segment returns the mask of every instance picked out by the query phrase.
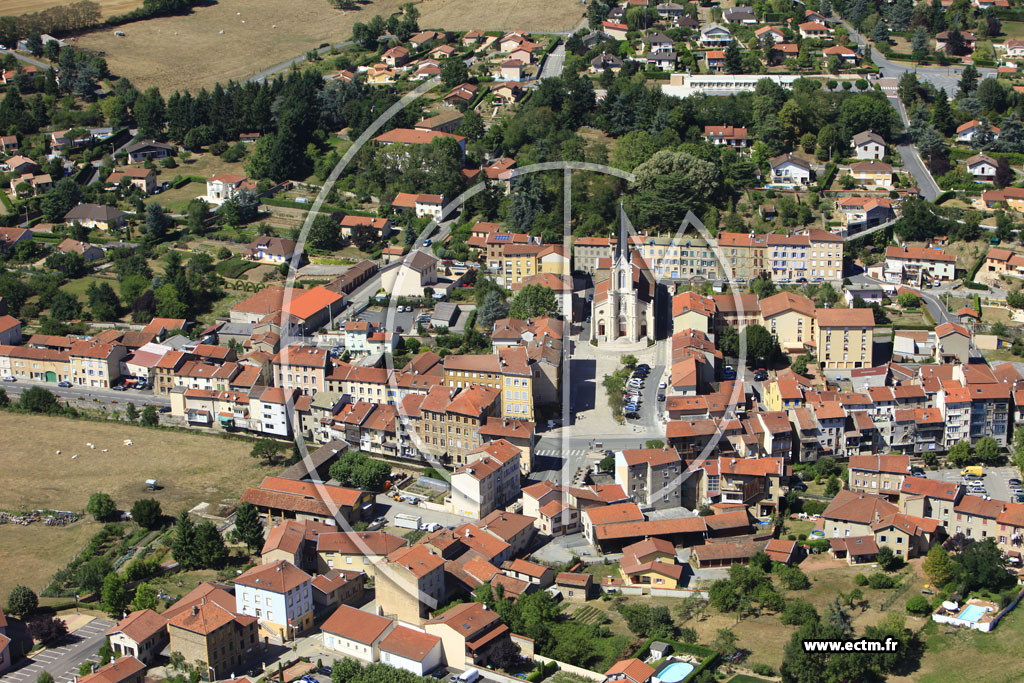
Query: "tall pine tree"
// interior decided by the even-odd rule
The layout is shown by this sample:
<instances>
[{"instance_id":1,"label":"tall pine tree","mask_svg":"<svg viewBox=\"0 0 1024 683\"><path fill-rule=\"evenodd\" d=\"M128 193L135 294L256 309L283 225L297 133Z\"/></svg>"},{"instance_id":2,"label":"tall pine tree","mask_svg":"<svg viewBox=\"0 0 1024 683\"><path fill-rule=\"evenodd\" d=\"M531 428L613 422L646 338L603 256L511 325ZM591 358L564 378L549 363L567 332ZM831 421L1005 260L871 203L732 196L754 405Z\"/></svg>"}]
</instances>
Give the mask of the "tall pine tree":
<instances>
[{"instance_id":1,"label":"tall pine tree","mask_svg":"<svg viewBox=\"0 0 1024 683\"><path fill-rule=\"evenodd\" d=\"M231 537L234 542L246 544L250 554L259 551L264 543L264 530L260 520L258 510L250 503L242 502L237 511L234 529Z\"/></svg>"},{"instance_id":2,"label":"tall pine tree","mask_svg":"<svg viewBox=\"0 0 1024 683\"><path fill-rule=\"evenodd\" d=\"M199 564L196 549L196 528L189 515L188 510L182 510L178 517L175 529L175 533L171 548L173 556L183 570L189 570L199 568Z\"/></svg>"}]
</instances>

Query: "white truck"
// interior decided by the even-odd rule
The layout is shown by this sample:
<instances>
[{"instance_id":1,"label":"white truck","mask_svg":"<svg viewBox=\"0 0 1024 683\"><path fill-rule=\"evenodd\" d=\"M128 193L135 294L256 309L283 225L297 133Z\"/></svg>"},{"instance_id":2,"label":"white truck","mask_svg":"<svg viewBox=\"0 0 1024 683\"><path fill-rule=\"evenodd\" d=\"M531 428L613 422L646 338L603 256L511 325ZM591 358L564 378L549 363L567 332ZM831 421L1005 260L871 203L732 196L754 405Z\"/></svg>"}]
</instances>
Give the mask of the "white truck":
<instances>
[{"instance_id":1,"label":"white truck","mask_svg":"<svg viewBox=\"0 0 1024 683\"><path fill-rule=\"evenodd\" d=\"M395 527L417 530L421 529L421 517L402 513L398 513L395 517L393 524Z\"/></svg>"}]
</instances>

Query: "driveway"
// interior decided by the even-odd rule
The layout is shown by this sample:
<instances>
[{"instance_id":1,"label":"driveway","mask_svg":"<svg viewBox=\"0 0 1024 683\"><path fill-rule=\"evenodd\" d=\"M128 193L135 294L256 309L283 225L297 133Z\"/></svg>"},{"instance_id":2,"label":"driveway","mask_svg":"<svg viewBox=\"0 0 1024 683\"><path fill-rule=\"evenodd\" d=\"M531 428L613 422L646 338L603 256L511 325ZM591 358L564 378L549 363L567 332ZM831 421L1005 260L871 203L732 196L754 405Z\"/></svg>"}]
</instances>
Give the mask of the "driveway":
<instances>
[{"instance_id":1,"label":"driveway","mask_svg":"<svg viewBox=\"0 0 1024 683\"><path fill-rule=\"evenodd\" d=\"M73 680L77 676L80 665L86 661L98 662L97 654L104 641L106 631L114 625L112 621L96 618L76 630L57 644L41 651L32 657L21 662L21 666L0 677L0 683L34 683L43 671L49 672L57 683L66 683Z\"/></svg>"}]
</instances>

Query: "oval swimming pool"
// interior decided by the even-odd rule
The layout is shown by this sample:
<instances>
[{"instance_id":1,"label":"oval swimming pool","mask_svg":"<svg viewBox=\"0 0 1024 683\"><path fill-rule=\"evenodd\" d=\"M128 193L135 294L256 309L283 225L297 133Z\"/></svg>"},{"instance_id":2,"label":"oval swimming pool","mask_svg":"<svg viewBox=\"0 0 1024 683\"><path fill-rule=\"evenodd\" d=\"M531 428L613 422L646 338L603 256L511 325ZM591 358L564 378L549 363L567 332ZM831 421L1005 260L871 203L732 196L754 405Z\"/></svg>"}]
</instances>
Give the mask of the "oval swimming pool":
<instances>
[{"instance_id":1,"label":"oval swimming pool","mask_svg":"<svg viewBox=\"0 0 1024 683\"><path fill-rule=\"evenodd\" d=\"M685 662L673 662L660 671L655 677L664 683L678 683L686 678L695 669L692 664Z\"/></svg>"}]
</instances>

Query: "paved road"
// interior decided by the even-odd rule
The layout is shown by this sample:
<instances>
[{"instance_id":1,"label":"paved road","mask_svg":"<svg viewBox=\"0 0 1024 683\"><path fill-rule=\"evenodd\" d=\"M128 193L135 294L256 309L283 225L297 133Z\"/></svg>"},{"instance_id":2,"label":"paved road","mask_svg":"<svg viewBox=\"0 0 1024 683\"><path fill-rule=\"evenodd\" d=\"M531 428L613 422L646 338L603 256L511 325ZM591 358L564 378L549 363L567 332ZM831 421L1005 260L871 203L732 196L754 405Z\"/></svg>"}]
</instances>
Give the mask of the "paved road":
<instances>
[{"instance_id":1,"label":"paved road","mask_svg":"<svg viewBox=\"0 0 1024 683\"><path fill-rule=\"evenodd\" d=\"M932 201L942 192L924 162L916 146L911 144L898 144L897 148L901 156L905 170L909 171L915 179L918 188L925 199ZM888 97L889 104L897 110L905 126L909 126L909 118L904 106L898 97Z\"/></svg>"},{"instance_id":2,"label":"paved road","mask_svg":"<svg viewBox=\"0 0 1024 683\"><path fill-rule=\"evenodd\" d=\"M5 55L9 54L14 56L16 59L43 69L49 69L51 68L50 64L8 49L9 50L0 50L0 55Z\"/></svg>"},{"instance_id":3,"label":"paved road","mask_svg":"<svg viewBox=\"0 0 1024 683\"><path fill-rule=\"evenodd\" d=\"M898 78L908 71L912 71L916 73L920 81L928 82L938 88L945 89L950 96L955 95L964 66L933 67L894 62L889 60L879 51L872 46L871 51L872 62L878 66L883 77ZM866 46L868 42L865 36L855 31L844 19L839 22L850 32L851 40L859 46ZM989 76L997 76L997 70L993 68L978 68L979 75L983 78Z\"/></svg>"},{"instance_id":4,"label":"paved road","mask_svg":"<svg viewBox=\"0 0 1024 683\"><path fill-rule=\"evenodd\" d=\"M77 676L80 665L85 661L98 662L97 653L105 639L105 632L115 623L104 619L95 619L66 637L59 645L45 649L28 660L26 664L0 677L0 683L34 683L43 670L49 672L57 683L66 683L73 680Z\"/></svg>"},{"instance_id":5,"label":"paved road","mask_svg":"<svg viewBox=\"0 0 1024 683\"><path fill-rule=\"evenodd\" d=\"M131 401L138 407L150 404L160 407L170 405L169 397L157 395L148 390L142 391L133 390L119 391L104 388L78 387L62 388L52 383L21 379L14 382L3 382L0 386L11 396L18 396L27 389L34 386L39 386L47 389L62 399L69 399L84 400L97 399L102 403L126 403Z\"/></svg>"},{"instance_id":6,"label":"paved road","mask_svg":"<svg viewBox=\"0 0 1024 683\"><path fill-rule=\"evenodd\" d=\"M547 57L540 74L537 80L560 76L563 70L566 53L564 43L560 43Z\"/></svg>"},{"instance_id":7,"label":"paved road","mask_svg":"<svg viewBox=\"0 0 1024 683\"><path fill-rule=\"evenodd\" d=\"M263 82L269 77L277 73L288 69L293 65L306 60L306 54L299 56L260 72L248 78L243 82ZM353 44L352 41L347 41L333 45L316 49L317 55L322 55L328 52L332 49L342 49Z\"/></svg>"}]
</instances>

